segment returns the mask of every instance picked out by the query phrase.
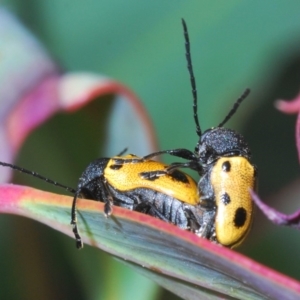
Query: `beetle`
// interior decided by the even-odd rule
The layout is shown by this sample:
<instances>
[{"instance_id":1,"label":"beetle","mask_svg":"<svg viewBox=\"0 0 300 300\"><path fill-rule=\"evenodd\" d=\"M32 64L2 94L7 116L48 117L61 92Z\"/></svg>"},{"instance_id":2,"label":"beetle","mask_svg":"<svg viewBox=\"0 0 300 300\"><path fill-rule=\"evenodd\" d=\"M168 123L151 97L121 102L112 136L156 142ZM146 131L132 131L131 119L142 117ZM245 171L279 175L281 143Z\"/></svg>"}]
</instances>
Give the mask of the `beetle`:
<instances>
[{"instance_id":1,"label":"beetle","mask_svg":"<svg viewBox=\"0 0 300 300\"><path fill-rule=\"evenodd\" d=\"M160 170L165 170L168 166L162 163L152 160L144 160L132 154L122 156L117 156L110 158L101 158L94 161L89 164L79 179L78 185L73 200L71 222L76 240L76 245L79 250L83 246L77 226L76 209L77 198L80 196L89 199L99 200L104 202L104 215L110 216L114 205L147 214L173 224L183 229L198 232L201 227L206 214L205 210L198 206L199 200L199 196L197 184L190 176L179 170L175 170L171 173L153 180L145 179L139 175L143 172L150 172ZM133 163L126 163L130 161Z\"/></svg>"},{"instance_id":2,"label":"beetle","mask_svg":"<svg viewBox=\"0 0 300 300\"><path fill-rule=\"evenodd\" d=\"M200 200L198 206L206 211L206 217L201 226L198 232L199 236L206 237L216 242L225 246L232 247L238 246L245 238L250 230L253 219L253 203L250 194L250 190L256 189L257 173L257 167L251 163L251 152L249 147L243 136L234 130L223 127L227 122L236 112L239 106L242 102L249 94L250 90L246 89L220 124L216 127L210 128L202 132L198 118L197 107L197 92L192 63L188 30L184 19L182 19L183 31L184 31L187 65L190 76L190 80L192 88L193 102L193 111L196 128L196 132L199 138L195 148L194 152L184 148L158 151L143 157L138 162L145 160L146 161L158 155L167 154L185 159L188 162L177 162L173 163L164 170L160 170L141 172L140 176L145 179L152 180L170 174L179 168L189 168L198 172L200 176L198 184L198 188ZM132 163L132 161L128 160L123 163Z\"/></svg>"},{"instance_id":3,"label":"beetle","mask_svg":"<svg viewBox=\"0 0 300 300\"><path fill-rule=\"evenodd\" d=\"M71 222L76 241L76 247L79 249L83 247L83 244L77 228L76 211L77 198L80 197L92 200L104 202L104 215L110 216L114 205L146 214L147 214L173 224L185 230L189 230L197 233L200 229L207 213L202 208L197 206L199 199L197 184L190 176L179 170L175 170L171 173L154 180L143 179L139 174L146 171L163 170L169 166L153 160L140 161L141 158L132 154L121 156L124 151L118 155L111 158L100 158L90 163L79 179L78 185L76 189L64 185L43 176L36 172L11 164L0 161L0 165L11 168L40 179L54 185L65 189L74 195L71 213ZM128 160L134 160L134 164L123 164Z\"/></svg>"},{"instance_id":4,"label":"beetle","mask_svg":"<svg viewBox=\"0 0 300 300\"><path fill-rule=\"evenodd\" d=\"M78 187L75 189L64 185L43 176L36 172L11 164L0 161L0 165L14 169L26 174L36 177L51 184L65 189L74 195L71 214L72 218L73 231L76 238L76 247L81 249L83 245L78 231L76 217L76 204L78 196L88 199L104 202L105 205L104 212L106 216L111 215L113 205L118 206L150 215L171 223L183 229L195 232L200 229L202 222L202 216L205 212L197 207L199 200L197 184L190 176L178 170L157 179L153 181L141 178L139 174L144 171L164 170L168 166L159 162L151 160L139 162L140 158L132 154L122 156L117 156L110 158L100 158L89 164L79 179ZM132 164L124 164L123 161L129 160L137 160Z\"/></svg>"}]
</instances>

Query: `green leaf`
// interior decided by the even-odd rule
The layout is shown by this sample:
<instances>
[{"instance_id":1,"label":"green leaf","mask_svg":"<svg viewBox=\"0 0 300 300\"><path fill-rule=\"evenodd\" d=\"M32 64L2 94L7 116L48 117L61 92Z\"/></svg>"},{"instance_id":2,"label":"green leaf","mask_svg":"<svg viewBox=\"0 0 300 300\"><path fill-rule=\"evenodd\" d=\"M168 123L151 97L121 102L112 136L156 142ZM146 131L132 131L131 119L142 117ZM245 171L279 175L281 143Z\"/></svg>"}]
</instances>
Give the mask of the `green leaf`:
<instances>
[{"instance_id":1,"label":"green leaf","mask_svg":"<svg viewBox=\"0 0 300 300\"><path fill-rule=\"evenodd\" d=\"M191 233L182 230L175 226L149 216L118 207L114 207L112 216L108 218L104 216L102 203L96 201L78 200L78 223L79 229L85 243L101 249L123 260L128 264L135 266L138 270L148 276L159 284L186 299L216 299L221 297L225 299L295 299L300 296L300 283L259 264L227 248L214 244ZM32 218L66 234L72 236L70 221L70 210L72 198L41 191L26 187L11 185L3 185L0 189L0 212L5 213L14 213Z\"/></svg>"}]
</instances>

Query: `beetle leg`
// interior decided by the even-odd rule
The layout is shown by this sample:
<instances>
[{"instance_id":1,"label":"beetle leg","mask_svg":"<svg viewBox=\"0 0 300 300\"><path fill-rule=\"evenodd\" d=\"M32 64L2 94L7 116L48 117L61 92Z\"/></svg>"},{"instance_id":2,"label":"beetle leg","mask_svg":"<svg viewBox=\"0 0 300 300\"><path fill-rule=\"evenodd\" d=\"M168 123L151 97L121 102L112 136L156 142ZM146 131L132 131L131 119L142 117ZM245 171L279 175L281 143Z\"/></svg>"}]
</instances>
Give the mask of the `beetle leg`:
<instances>
[{"instance_id":1,"label":"beetle leg","mask_svg":"<svg viewBox=\"0 0 300 300\"><path fill-rule=\"evenodd\" d=\"M193 161L198 159L197 158L196 155L191 151L187 149L179 148L180 149L175 149L160 151L152 153L143 157L144 160L149 160L149 159L163 154L167 154L185 159Z\"/></svg>"},{"instance_id":2,"label":"beetle leg","mask_svg":"<svg viewBox=\"0 0 300 300\"><path fill-rule=\"evenodd\" d=\"M108 186L107 183L106 179L103 177L102 181L102 185L104 190L104 199L102 199L104 203L104 213L106 217L108 217L112 214L113 200L113 196L110 191Z\"/></svg>"},{"instance_id":3,"label":"beetle leg","mask_svg":"<svg viewBox=\"0 0 300 300\"><path fill-rule=\"evenodd\" d=\"M150 180L154 180L158 178L159 177L164 176L170 174L172 174L173 171L178 169L179 168L189 168L195 170L201 175L202 171L202 168L197 162L193 161L189 161L191 162L181 163L173 163L166 168L165 170L161 170L146 172L141 172L140 175L143 179Z\"/></svg>"},{"instance_id":4,"label":"beetle leg","mask_svg":"<svg viewBox=\"0 0 300 300\"><path fill-rule=\"evenodd\" d=\"M78 196L80 192L80 190L77 190L74 196L73 203L72 202L71 219L71 225L73 226L73 230L72 228L76 241L76 247L79 249L83 248L83 245L80 234L79 233L77 225L77 218L76 205Z\"/></svg>"},{"instance_id":5,"label":"beetle leg","mask_svg":"<svg viewBox=\"0 0 300 300\"><path fill-rule=\"evenodd\" d=\"M179 148L181 149L175 149L160 151L155 152L150 154L143 157L128 158L122 159L124 158L112 158L114 161L115 165L120 165L133 163L137 163L144 162L152 158L163 154L167 154L185 159L192 161L192 162L197 161L197 158L195 154L191 151L187 149Z\"/></svg>"},{"instance_id":6,"label":"beetle leg","mask_svg":"<svg viewBox=\"0 0 300 300\"><path fill-rule=\"evenodd\" d=\"M215 211L205 211L203 215L203 222L201 226L197 232L196 230L196 234L201 237L205 238L210 239L213 237L213 233L215 232L213 223L214 224L213 220L215 216Z\"/></svg>"}]
</instances>

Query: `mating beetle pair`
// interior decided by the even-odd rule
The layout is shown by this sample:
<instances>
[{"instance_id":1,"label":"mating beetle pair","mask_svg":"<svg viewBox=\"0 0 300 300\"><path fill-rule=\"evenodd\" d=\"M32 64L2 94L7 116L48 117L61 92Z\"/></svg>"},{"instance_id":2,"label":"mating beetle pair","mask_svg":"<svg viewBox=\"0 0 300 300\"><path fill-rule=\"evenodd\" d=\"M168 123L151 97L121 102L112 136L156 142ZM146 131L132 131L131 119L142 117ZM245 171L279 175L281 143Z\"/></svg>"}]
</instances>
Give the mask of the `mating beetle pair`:
<instances>
[{"instance_id":1,"label":"mating beetle pair","mask_svg":"<svg viewBox=\"0 0 300 300\"><path fill-rule=\"evenodd\" d=\"M250 228L253 215L253 206L249 191L255 187L256 172L254 167L250 162L250 151L247 144L241 135L231 130L222 127L231 117L248 94L249 90L244 93L224 120L215 128L209 129L203 133L200 128L197 112L197 94L190 53L190 46L187 28L183 19L186 53L191 82L194 101L194 117L196 125L196 130L199 140L196 146L195 152L185 149L178 149L156 152L141 158L131 155L102 158L91 163L80 177L77 189L66 188L74 194L71 222L76 239L76 244L79 249L83 246L77 229L76 212L76 200L80 195L88 199L101 201L105 203L105 213L108 217L112 211L112 204L144 213L174 224L184 229L190 230L201 236L226 246L233 247L242 242ZM150 159L164 153L187 159L185 163L174 163L168 166ZM198 172L200 179L198 184L188 175L178 170L178 168L190 168ZM40 178L58 186L66 187L30 171L5 163L0 164L14 168Z\"/></svg>"},{"instance_id":2,"label":"mating beetle pair","mask_svg":"<svg viewBox=\"0 0 300 300\"><path fill-rule=\"evenodd\" d=\"M243 136L232 130L222 127L236 111L239 105L246 97L251 92L247 89L237 101L232 109L218 127L209 129L203 133L200 128L197 112L197 98L196 85L192 67L189 38L186 23L182 20L184 31L187 61L191 82L194 101L193 105L196 130L199 139L194 152L186 149L175 149L156 152L141 158L131 155L121 157L103 158L91 163L80 178L78 187L73 201L72 216L73 229L77 242L77 248L82 246L76 223L76 200L80 193L85 197L105 202L105 214L110 216L112 204L149 214L158 218L194 232L200 236L229 247L237 246L243 241L250 229L253 217L253 205L249 190L255 188L256 174L256 168L250 162L251 152ZM149 159L164 153L183 158L188 161L183 163L174 163L167 166ZM191 168L199 173L200 179L197 186L193 180L187 174L180 172L177 168Z\"/></svg>"}]
</instances>

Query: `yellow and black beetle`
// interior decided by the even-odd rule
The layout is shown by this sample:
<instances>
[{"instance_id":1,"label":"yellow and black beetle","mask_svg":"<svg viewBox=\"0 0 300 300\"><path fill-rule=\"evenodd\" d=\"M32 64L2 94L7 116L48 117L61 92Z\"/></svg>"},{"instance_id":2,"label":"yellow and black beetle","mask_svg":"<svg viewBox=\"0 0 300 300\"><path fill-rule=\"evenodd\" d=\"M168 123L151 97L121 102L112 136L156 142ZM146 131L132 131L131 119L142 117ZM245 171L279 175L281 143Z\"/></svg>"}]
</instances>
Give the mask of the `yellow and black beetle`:
<instances>
[{"instance_id":1,"label":"yellow and black beetle","mask_svg":"<svg viewBox=\"0 0 300 300\"><path fill-rule=\"evenodd\" d=\"M82 248L82 242L78 231L76 217L76 205L77 197L82 196L88 199L98 200L105 203L104 213L108 217L112 212L112 206L114 205L147 214L173 224L183 229L195 232L199 231L203 224L203 214L205 210L198 206L199 202L199 195L196 182L188 175L178 170L152 180L142 178L139 173L146 172L151 172L159 170L165 170L168 166L162 163L152 160L144 160L134 155L131 154L123 156L117 156L110 158L101 158L90 163L81 176L75 194L72 207L72 219L73 231L75 235L77 248Z\"/></svg>"},{"instance_id":2,"label":"yellow and black beetle","mask_svg":"<svg viewBox=\"0 0 300 300\"><path fill-rule=\"evenodd\" d=\"M187 63L192 88L193 100L193 110L196 127L196 132L199 138L194 152L187 149L179 149L165 150L150 154L142 158L146 161L155 156L166 153L189 161L182 163L173 163L164 170L159 170L148 172L142 172L140 177L150 180L169 174L178 168L190 168L197 171L200 176L198 187L200 197L198 206L201 207L202 220L201 227L198 232L198 235L208 238L228 247L233 247L238 245L243 241L250 229L253 218L253 203L249 191L255 189L256 183L256 167L250 162L251 154L250 150L243 136L233 130L222 127L234 114L243 100L248 96L250 90L246 89L242 96L237 100L229 113L217 127L208 129L203 133L200 127L197 111L197 92L195 79L192 66L189 37L187 27L185 22L182 18L184 32ZM206 213L202 214L203 208ZM127 163L132 162L128 159Z\"/></svg>"},{"instance_id":3,"label":"yellow and black beetle","mask_svg":"<svg viewBox=\"0 0 300 300\"><path fill-rule=\"evenodd\" d=\"M205 209L198 206L199 202L199 196L197 184L191 177L183 172L176 170L169 174L152 180L142 178L139 174L143 172L150 172L158 170L164 170L169 166L153 160L141 161L141 158L131 154L123 156L117 156L110 158L101 158L90 163L81 176L76 190L49 179L33 171L28 170L15 165L0 161L0 165L11 168L38 178L47 182L65 189L74 195L71 214L71 222L76 240L76 244L77 248L82 248L82 242L78 231L76 217L76 203L79 196L87 199L104 202L104 212L107 217L112 213L112 206L114 205L147 214L173 224L185 230L189 230L193 232L198 232L203 225L206 213ZM132 161L132 164L127 164L128 159Z\"/></svg>"}]
</instances>

